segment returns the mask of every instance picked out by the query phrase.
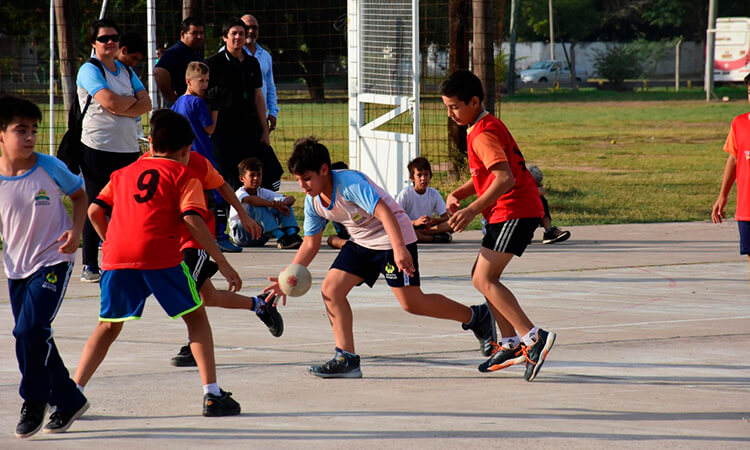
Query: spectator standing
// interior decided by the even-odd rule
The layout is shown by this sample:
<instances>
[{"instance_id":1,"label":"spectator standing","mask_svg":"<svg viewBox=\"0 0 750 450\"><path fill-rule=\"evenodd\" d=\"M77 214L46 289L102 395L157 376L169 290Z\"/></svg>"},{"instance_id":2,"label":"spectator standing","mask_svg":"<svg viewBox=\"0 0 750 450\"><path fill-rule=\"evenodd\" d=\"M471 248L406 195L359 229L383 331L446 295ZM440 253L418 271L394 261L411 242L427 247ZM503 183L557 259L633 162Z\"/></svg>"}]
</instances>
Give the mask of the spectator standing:
<instances>
[{"instance_id":1,"label":"spectator standing","mask_svg":"<svg viewBox=\"0 0 750 450\"><path fill-rule=\"evenodd\" d=\"M250 14L245 14L240 18L247 25L247 33L244 50L249 54L257 59L260 65L262 74L263 82L262 91L266 106L266 113L268 124L269 132L275 130L279 111L277 99L276 88L274 80L272 67L273 63L271 54L257 43L259 32L259 24L256 18Z\"/></svg>"},{"instance_id":2,"label":"spectator standing","mask_svg":"<svg viewBox=\"0 0 750 450\"><path fill-rule=\"evenodd\" d=\"M222 27L222 34L226 49L205 60L210 70L208 91L209 103L212 111L218 111L215 130L211 136L217 168L226 181L236 190L241 186L239 178L238 165L241 161L249 157L256 157L267 167L273 164L267 164L267 153L269 147L269 131L265 116L266 107L262 92L262 75L258 61L242 51L246 36L246 26L239 18L232 18ZM217 240L224 251L241 251L241 247L230 248L226 238L226 218L222 221L217 220ZM223 216L217 213L217 219ZM269 186L264 182L263 187Z\"/></svg>"},{"instance_id":3,"label":"spectator standing","mask_svg":"<svg viewBox=\"0 0 750 450\"><path fill-rule=\"evenodd\" d=\"M79 104L82 111L90 95L91 102L83 119L81 140L83 152L81 168L89 201L95 199L101 190L109 181L111 173L137 160L140 154L136 118L152 109L151 101L142 83L135 74L115 59L119 49L120 32L116 24L106 19L94 21L90 28L89 41L94 49L95 57L101 68L90 62L81 65L77 77L77 91ZM99 237L87 218L83 231L83 261L82 282L98 282L101 276L98 260Z\"/></svg>"},{"instance_id":4,"label":"spectator standing","mask_svg":"<svg viewBox=\"0 0 750 450\"><path fill-rule=\"evenodd\" d=\"M204 27L202 21L196 17L191 16L183 20L180 41L164 51L154 69L154 78L161 94L170 107L186 90L185 74L188 64L193 61L204 61L203 51L204 41Z\"/></svg>"}]
</instances>

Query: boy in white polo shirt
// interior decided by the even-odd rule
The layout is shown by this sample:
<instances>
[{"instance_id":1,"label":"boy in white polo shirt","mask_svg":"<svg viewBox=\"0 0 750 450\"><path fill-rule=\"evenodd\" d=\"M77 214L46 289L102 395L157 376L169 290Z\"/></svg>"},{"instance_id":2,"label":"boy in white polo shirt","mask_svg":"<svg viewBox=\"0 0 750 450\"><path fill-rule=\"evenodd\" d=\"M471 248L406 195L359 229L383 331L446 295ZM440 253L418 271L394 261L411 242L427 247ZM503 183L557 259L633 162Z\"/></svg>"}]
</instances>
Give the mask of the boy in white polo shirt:
<instances>
[{"instance_id":1,"label":"boy in white polo shirt","mask_svg":"<svg viewBox=\"0 0 750 450\"><path fill-rule=\"evenodd\" d=\"M486 304L469 307L438 294L425 294L420 287L420 283L416 237L408 216L388 193L362 173L354 170L331 171L329 151L313 137L298 140L288 163L289 171L295 175L306 196L305 203L304 240L292 263L308 266L320 249L323 232L329 220L342 223L350 234L350 240L345 243L322 283L322 294L335 339L335 355L329 362L308 368L313 375L324 378L361 378L360 357L355 353L353 331L353 318L347 295L356 286L366 282L371 288L382 273L403 309L412 314L459 321L464 330L472 330L484 349L495 336L494 322ZM276 280L267 289L270 298L277 296L286 299Z\"/></svg>"},{"instance_id":2,"label":"boy in white polo shirt","mask_svg":"<svg viewBox=\"0 0 750 450\"><path fill-rule=\"evenodd\" d=\"M405 211L410 218L419 242L426 243L446 243L452 241L452 230L448 224L448 216L445 202L439 192L430 186L432 175L431 165L425 157L417 157L408 164L409 177L413 184L404 187L396 197L396 201Z\"/></svg>"}]
</instances>

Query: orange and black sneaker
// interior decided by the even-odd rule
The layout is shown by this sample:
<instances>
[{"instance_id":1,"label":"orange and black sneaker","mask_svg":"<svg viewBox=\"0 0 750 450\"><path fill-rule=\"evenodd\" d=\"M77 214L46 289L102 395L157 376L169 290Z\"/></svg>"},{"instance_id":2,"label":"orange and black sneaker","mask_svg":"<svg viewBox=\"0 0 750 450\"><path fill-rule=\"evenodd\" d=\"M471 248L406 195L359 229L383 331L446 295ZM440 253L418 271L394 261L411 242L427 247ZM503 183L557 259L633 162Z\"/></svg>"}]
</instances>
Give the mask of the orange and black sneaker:
<instances>
[{"instance_id":1,"label":"orange and black sneaker","mask_svg":"<svg viewBox=\"0 0 750 450\"><path fill-rule=\"evenodd\" d=\"M231 392L227 392L221 389L221 395L218 396L208 393L204 395L203 406L203 416L213 417L239 415L241 411L240 404L231 397Z\"/></svg>"},{"instance_id":2,"label":"orange and black sneaker","mask_svg":"<svg viewBox=\"0 0 750 450\"><path fill-rule=\"evenodd\" d=\"M555 332L548 332L540 328L537 332L537 337L536 342L532 347L522 346L526 361L526 369L524 377L527 381L533 381L544 362L549 351L555 342L556 336Z\"/></svg>"},{"instance_id":3,"label":"orange and black sneaker","mask_svg":"<svg viewBox=\"0 0 750 450\"><path fill-rule=\"evenodd\" d=\"M525 361L526 357L523 352L522 347L520 344L514 348L510 349L502 346L494 342L492 342L493 349L492 356L486 361L478 366L478 370L481 372L490 372L500 370L515 364L517 364Z\"/></svg>"}]
</instances>

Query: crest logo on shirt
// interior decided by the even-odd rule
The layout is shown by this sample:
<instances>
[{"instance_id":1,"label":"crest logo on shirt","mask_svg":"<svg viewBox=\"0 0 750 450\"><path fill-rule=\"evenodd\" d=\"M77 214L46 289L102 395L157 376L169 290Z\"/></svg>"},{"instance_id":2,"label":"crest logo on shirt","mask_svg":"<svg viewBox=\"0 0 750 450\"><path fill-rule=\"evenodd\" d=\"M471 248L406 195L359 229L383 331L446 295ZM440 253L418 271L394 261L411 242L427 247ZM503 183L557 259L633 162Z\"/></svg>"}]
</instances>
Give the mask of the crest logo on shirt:
<instances>
[{"instance_id":1,"label":"crest logo on shirt","mask_svg":"<svg viewBox=\"0 0 750 450\"><path fill-rule=\"evenodd\" d=\"M48 205L50 204L50 198L46 191L43 189L41 189L36 193L35 198L35 206L39 206Z\"/></svg>"},{"instance_id":2,"label":"crest logo on shirt","mask_svg":"<svg viewBox=\"0 0 750 450\"><path fill-rule=\"evenodd\" d=\"M743 152L746 159L746 160L750 160L750 150L744 150L744 152Z\"/></svg>"}]
</instances>

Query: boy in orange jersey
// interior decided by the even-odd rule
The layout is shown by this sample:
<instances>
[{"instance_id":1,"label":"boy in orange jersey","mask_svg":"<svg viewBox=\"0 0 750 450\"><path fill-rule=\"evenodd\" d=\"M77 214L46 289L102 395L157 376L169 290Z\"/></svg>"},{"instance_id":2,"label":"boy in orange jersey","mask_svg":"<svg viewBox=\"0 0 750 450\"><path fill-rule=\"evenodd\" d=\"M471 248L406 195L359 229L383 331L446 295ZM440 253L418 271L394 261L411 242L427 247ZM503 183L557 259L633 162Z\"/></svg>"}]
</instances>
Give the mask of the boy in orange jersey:
<instances>
[{"instance_id":1,"label":"boy in orange jersey","mask_svg":"<svg viewBox=\"0 0 750 450\"><path fill-rule=\"evenodd\" d=\"M186 119L173 111L161 110L152 115L150 141L152 157L142 159L113 173L109 182L89 208L89 218L103 241L103 268L100 321L84 348L74 379L81 388L88 382L122 329L124 321L140 318L147 297L153 294L171 318L181 317L186 323L191 340L191 347L198 366L203 386L203 415L208 417L240 414L240 405L216 384L216 376L211 328L192 278L180 252L181 237L186 227L202 247L208 251L229 283L229 290L236 292L241 288L241 279L221 253L201 216L207 213L201 184L193 171L186 167L194 135ZM111 219L108 223L105 214L111 210Z\"/></svg>"},{"instance_id":2,"label":"boy in orange jersey","mask_svg":"<svg viewBox=\"0 0 750 450\"><path fill-rule=\"evenodd\" d=\"M217 264L210 259L208 254L187 230L183 235L181 245L183 259L196 283L200 295L206 307L253 310L259 318L266 325L273 336L278 337L283 333L283 319L274 304L265 302L266 295L262 294L256 297L249 297L226 290L217 290L210 279L218 269ZM235 208L240 206L240 201L227 183L209 160L196 151L191 151L187 165L195 174L201 183L204 194L213 195L211 191L215 189L228 204ZM245 231L255 238L261 237L262 227L250 217L245 210L241 209L238 220ZM196 361L190 349L190 341L171 360L171 364L178 367L196 366ZM214 215L209 212L202 217L210 230L214 229L215 222ZM146 153L142 158L149 157Z\"/></svg>"},{"instance_id":3,"label":"boy in orange jersey","mask_svg":"<svg viewBox=\"0 0 750 450\"><path fill-rule=\"evenodd\" d=\"M728 196L736 180L737 186L737 200L735 218L738 224L740 236L740 253L747 256L750 265L750 113L744 113L734 118L727 138L723 150L729 153L724 171L719 195L712 209L711 217L714 223L721 223L724 217L724 208L727 202ZM750 103L750 74L744 80L748 93L748 100Z\"/></svg>"},{"instance_id":4,"label":"boy in orange jersey","mask_svg":"<svg viewBox=\"0 0 750 450\"><path fill-rule=\"evenodd\" d=\"M495 350L491 357L478 368L483 372L498 370L520 362L526 361L525 379L530 382L535 378L555 340L555 333L543 330L533 325L509 289L500 282L501 275L514 254L520 257L531 240L543 214L542 205L535 182L525 165L524 158L511 134L502 122L482 107L483 92L481 81L469 71L460 70L453 73L440 86L442 99L447 108L449 117L459 126L467 126L467 148L471 179L448 195L446 202L450 218L448 222L456 232L461 232L480 212L487 221L486 232L472 272L472 283L487 299L502 335L501 345L495 344ZM459 209L461 200L474 195L478 197L465 208Z\"/></svg>"}]
</instances>

